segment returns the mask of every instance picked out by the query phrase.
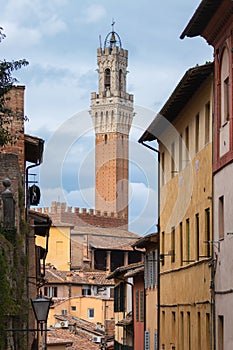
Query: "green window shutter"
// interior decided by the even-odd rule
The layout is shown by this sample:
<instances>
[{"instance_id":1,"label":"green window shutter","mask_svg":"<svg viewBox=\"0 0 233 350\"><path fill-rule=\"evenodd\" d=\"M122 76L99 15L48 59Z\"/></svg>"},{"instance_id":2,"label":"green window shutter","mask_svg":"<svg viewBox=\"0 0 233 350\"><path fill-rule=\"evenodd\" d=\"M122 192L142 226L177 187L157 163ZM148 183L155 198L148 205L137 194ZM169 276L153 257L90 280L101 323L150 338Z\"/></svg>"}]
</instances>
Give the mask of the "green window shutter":
<instances>
[{"instance_id":1,"label":"green window shutter","mask_svg":"<svg viewBox=\"0 0 233 350\"><path fill-rule=\"evenodd\" d=\"M144 322L144 292L142 289L140 292L140 322Z\"/></svg>"},{"instance_id":2,"label":"green window shutter","mask_svg":"<svg viewBox=\"0 0 233 350\"><path fill-rule=\"evenodd\" d=\"M136 306L135 304L136 308L136 314L135 315L137 323L139 320L139 290L136 290Z\"/></svg>"}]
</instances>

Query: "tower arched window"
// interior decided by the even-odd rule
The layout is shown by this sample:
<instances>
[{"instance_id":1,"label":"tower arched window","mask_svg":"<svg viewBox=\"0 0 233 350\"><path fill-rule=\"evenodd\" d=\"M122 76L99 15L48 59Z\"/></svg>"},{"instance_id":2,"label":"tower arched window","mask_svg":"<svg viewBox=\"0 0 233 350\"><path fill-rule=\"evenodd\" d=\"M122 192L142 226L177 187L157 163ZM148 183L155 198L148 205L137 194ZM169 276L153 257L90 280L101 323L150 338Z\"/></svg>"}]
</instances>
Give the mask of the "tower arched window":
<instances>
[{"instance_id":1,"label":"tower arched window","mask_svg":"<svg viewBox=\"0 0 233 350\"><path fill-rule=\"evenodd\" d=\"M100 126L102 130L103 127L103 112L101 112L100 117Z\"/></svg>"},{"instance_id":2,"label":"tower arched window","mask_svg":"<svg viewBox=\"0 0 233 350\"><path fill-rule=\"evenodd\" d=\"M108 129L109 122L109 118L108 111L106 111L106 126Z\"/></svg>"},{"instance_id":3,"label":"tower arched window","mask_svg":"<svg viewBox=\"0 0 233 350\"><path fill-rule=\"evenodd\" d=\"M119 71L119 90L122 91L123 91L123 83L124 85L123 78L123 73L121 69Z\"/></svg>"},{"instance_id":4,"label":"tower arched window","mask_svg":"<svg viewBox=\"0 0 233 350\"><path fill-rule=\"evenodd\" d=\"M111 73L109 68L108 67L105 71L105 79L104 83L105 89L110 89L111 83Z\"/></svg>"}]
</instances>

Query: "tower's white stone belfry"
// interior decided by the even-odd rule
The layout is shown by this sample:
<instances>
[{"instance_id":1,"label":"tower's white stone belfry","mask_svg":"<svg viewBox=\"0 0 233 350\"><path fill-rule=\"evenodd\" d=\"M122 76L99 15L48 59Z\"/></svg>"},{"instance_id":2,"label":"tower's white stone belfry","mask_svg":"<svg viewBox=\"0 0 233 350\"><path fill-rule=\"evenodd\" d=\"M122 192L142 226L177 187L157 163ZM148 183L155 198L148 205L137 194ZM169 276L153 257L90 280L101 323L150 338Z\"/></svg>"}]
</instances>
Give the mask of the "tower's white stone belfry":
<instances>
[{"instance_id":1,"label":"tower's white stone belfry","mask_svg":"<svg viewBox=\"0 0 233 350\"><path fill-rule=\"evenodd\" d=\"M112 24L112 31L106 36L103 47L98 48L97 53L98 72L99 82L99 91L91 93L91 114L93 123L95 130L95 172L96 176L95 191L95 209L98 210L118 213L128 221L128 177L129 161L128 157L129 151L129 134L133 117L133 95L126 92L126 82L128 59L128 51L122 48L120 36L114 30Z\"/></svg>"}]
</instances>

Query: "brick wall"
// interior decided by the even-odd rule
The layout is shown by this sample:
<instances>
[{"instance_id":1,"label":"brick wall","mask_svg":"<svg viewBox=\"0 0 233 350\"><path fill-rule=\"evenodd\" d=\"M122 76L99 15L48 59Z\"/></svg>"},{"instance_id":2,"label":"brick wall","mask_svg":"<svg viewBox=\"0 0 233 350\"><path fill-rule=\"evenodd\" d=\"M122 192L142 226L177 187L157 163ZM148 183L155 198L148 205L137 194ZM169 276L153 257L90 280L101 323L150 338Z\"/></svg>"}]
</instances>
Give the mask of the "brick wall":
<instances>
[{"instance_id":1,"label":"brick wall","mask_svg":"<svg viewBox=\"0 0 233 350\"><path fill-rule=\"evenodd\" d=\"M15 154L6 154L0 153L0 195L5 189L5 188L2 183L4 179L9 178L11 182L10 191L12 192L15 203L16 226L18 229L19 227L20 214L19 205L19 189L21 189L23 194L23 192L22 177L18 161L18 156ZM1 202L1 198L0 196L0 200Z\"/></svg>"},{"instance_id":2,"label":"brick wall","mask_svg":"<svg viewBox=\"0 0 233 350\"><path fill-rule=\"evenodd\" d=\"M22 173L24 173L24 94L25 86L14 86L8 94L9 96L9 101L7 101L7 107L13 112L13 116L9 117L11 123L10 123L9 127L12 134L17 136L17 138L13 144L7 144L0 148L0 153L9 153L18 155L18 160Z\"/></svg>"}]
</instances>

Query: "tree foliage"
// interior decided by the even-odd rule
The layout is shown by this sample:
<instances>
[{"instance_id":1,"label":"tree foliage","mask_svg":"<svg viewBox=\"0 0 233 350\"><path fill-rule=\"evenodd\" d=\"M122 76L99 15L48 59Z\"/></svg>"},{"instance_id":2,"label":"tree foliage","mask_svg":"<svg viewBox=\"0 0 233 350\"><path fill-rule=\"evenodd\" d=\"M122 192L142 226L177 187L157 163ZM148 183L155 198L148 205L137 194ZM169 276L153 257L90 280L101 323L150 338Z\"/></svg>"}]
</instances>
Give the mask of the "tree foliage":
<instances>
[{"instance_id":1,"label":"tree foliage","mask_svg":"<svg viewBox=\"0 0 233 350\"><path fill-rule=\"evenodd\" d=\"M9 95L7 94L15 83L18 82L16 78L12 76L13 72L23 67L28 65L28 61L24 59L13 61L0 60L0 147L8 143L13 143L17 137L17 135L12 135L10 131L10 125L13 117L17 117L14 113L9 106ZM3 29L4 28L0 27L0 43L5 38L5 34L3 33Z\"/></svg>"}]
</instances>

